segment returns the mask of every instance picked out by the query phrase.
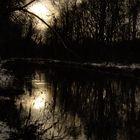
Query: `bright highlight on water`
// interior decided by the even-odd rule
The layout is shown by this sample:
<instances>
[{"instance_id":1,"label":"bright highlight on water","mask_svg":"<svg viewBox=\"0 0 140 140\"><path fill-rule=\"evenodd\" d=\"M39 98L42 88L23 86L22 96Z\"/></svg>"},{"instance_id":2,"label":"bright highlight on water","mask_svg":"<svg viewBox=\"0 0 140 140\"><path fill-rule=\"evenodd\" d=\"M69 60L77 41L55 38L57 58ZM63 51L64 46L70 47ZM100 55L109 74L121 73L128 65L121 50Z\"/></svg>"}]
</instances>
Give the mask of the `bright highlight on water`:
<instances>
[{"instance_id":1,"label":"bright highlight on water","mask_svg":"<svg viewBox=\"0 0 140 140\"><path fill-rule=\"evenodd\" d=\"M43 96L39 96L34 100L34 101L33 105L34 103L33 107L36 109L43 109L45 105L45 98L41 97Z\"/></svg>"}]
</instances>

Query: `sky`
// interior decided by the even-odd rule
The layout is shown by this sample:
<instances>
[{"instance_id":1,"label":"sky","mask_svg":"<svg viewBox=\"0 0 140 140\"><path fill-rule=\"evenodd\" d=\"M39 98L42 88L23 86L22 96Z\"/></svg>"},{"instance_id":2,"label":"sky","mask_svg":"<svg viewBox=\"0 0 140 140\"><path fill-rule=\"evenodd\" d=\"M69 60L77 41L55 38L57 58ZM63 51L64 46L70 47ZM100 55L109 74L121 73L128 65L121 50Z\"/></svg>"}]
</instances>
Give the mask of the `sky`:
<instances>
[{"instance_id":1,"label":"sky","mask_svg":"<svg viewBox=\"0 0 140 140\"><path fill-rule=\"evenodd\" d=\"M58 12L53 6L49 0L37 0L39 1L35 2L28 7L28 10L34 13L44 20L46 22L49 24L51 24L53 16L57 17L58 16ZM45 24L38 20L37 21L37 29L44 30L46 28L47 28Z\"/></svg>"},{"instance_id":2,"label":"sky","mask_svg":"<svg viewBox=\"0 0 140 140\"><path fill-rule=\"evenodd\" d=\"M29 5L26 9L31 12L35 14L44 20L47 24L51 26L54 22L54 16L56 19L59 15L59 10L58 10L59 5L63 3L64 1L68 1L66 0L60 0L60 3L56 0L55 0L55 4L53 6L52 0L36 0L36 1ZM37 40L37 41L39 40L38 44L39 42L40 44L40 41L45 43L46 39L45 34L48 27L49 26L46 26L43 22L38 19L34 17L32 20L35 31L33 36L32 37L33 40ZM27 20L27 24L26 22L24 26L23 24L23 37L26 36L26 32L28 31L28 27L29 17L25 17L26 15L24 17L22 12L17 12L16 15L17 16L19 20L26 18ZM26 4L27 3L31 2L31 0L26 0ZM77 0L77 3L80 3L81 1L82 0ZM69 2L74 2L73 0L69 0ZM36 39L39 38L38 40ZM15 20L14 22L16 22Z\"/></svg>"},{"instance_id":3,"label":"sky","mask_svg":"<svg viewBox=\"0 0 140 140\"><path fill-rule=\"evenodd\" d=\"M41 18L49 25L51 25L53 22L53 16L58 17L58 12L54 6L52 4L50 0L36 0L36 1L29 5L26 9L31 12L35 14ZM45 43L46 39L46 36L45 36L48 26L46 26L43 22L38 19L34 17L32 19L33 24L34 32L32 36L32 38L36 43L40 43L40 40L43 43ZM29 20L30 18L25 15L24 14L22 11L17 11L15 12L14 12L12 17L11 20L16 23L19 22L21 25L22 23L22 36L25 38L28 32L29 26ZM28 3L32 1L33 0L26 0L26 3Z\"/></svg>"}]
</instances>

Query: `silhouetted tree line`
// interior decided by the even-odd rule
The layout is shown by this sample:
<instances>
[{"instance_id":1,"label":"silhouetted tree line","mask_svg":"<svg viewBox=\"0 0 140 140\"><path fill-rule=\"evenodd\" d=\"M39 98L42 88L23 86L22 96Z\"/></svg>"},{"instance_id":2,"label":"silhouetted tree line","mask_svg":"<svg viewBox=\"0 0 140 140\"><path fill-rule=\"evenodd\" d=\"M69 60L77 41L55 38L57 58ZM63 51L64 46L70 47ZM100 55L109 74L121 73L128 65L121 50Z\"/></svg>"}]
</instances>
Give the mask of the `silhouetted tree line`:
<instances>
[{"instance_id":1,"label":"silhouetted tree line","mask_svg":"<svg viewBox=\"0 0 140 140\"><path fill-rule=\"evenodd\" d=\"M66 0L66 1L59 4L60 17L57 21L57 25L60 29L61 32L64 36L65 40L71 41L82 42L87 38L89 38L95 41L102 42L104 42L108 44L114 42L118 42L126 40L132 40L139 39L140 35L139 22L139 13L140 1L138 0L106 0L83 0L79 3L78 0L71 1L73 0ZM56 27L55 24L54 27Z\"/></svg>"},{"instance_id":2,"label":"silhouetted tree line","mask_svg":"<svg viewBox=\"0 0 140 140\"><path fill-rule=\"evenodd\" d=\"M57 9L59 13L59 17L52 16L52 23L51 28L47 29L45 35L47 39L45 44L42 44L41 40L36 32L35 26L33 20L35 18L34 16L24 12L19 8L27 4L27 2L20 0L1 0L0 5L0 45L1 55L10 57L14 56L19 57L43 57L59 59L75 60L90 61L116 61L127 62L138 61L139 57L138 50L139 52L140 34L140 29L139 25L140 11L139 9L140 5L140 0L92 0L78 0L52 1L53 6ZM15 14L16 8L19 9L16 13L20 12L20 16L17 14ZM19 22L12 22L17 20ZM36 41L33 41L33 37ZM22 17L27 17L26 19ZM34 42L38 42L37 44Z\"/></svg>"},{"instance_id":3,"label":"silhouetted tree line","mask_svg":"<svg viewBox=\"0 0 140 140\"><path fill-rule=\"evenodd\" d=\"M26 1L22 0L1 0L0 3L0 53L1 57L7 58L8 57L27 57L30 53L30 56L34 54L35 47L35 44L32 39L32 36L34 32L34 27L32 23L32 19L34 19L27 14L20 11L20 7L26 5ZM32 50L33 48L33 52Z\"/></svg>"},{"instance_id":4,"label":"silhouetted tree line","mask_svg":"<svg viewBox=\"0 0 140 140\"><path fill-rule=\"evenodd\" d=\"M63 39L69 47L86 60L111 61L122 61L126 62L131 60L136 61L138 60L137 56L138 56L137 52L139 51L139 46L138 48L139 42L140 33L139 24L139 13L140 1L138 0L98 0L83 0L79 2L78 0L67 0L55 6L59 9L60 17L54 20L54 24L53 28L61 35ZM54 39L57 40L57 37Z\"/></svg>"}]
</instances>

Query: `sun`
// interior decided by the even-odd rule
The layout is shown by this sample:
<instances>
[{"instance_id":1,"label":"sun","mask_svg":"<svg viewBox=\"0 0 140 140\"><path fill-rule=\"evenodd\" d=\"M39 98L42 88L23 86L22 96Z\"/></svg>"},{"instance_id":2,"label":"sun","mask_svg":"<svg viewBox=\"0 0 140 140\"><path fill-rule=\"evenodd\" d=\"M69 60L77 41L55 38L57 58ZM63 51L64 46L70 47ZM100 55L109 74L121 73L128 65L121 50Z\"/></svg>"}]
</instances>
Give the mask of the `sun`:
<instances>
[{"instance_id":1,"label":"sun","mask_svg":"<svg viewBox=\"0 0 140 140\"><path fill-rule=\"evenodd\" d=\"M46 41L46 31L48 28L48 27L43 21L42 23L42 20L44 21L49 25L51 25L53 23L53 19L54 17L58 17L59 13L58 15L58 10L53 6L51 1L49 0L40 0L36 1L29 5L27 8L28 11L35 14L36 15L33 15L31 14L33 18L32 17L32 22L34 26L36 31L37 31L32 38L35 42L37 42L41 40L42 43ZM35 37L38 36L38 38ZM43 19L41 20L39 19Z\"/></svg>"},{"instance_id":2,"label":"sun","mask_svg":"<svg viewBox=\"0 0 140 140\"><path fill-rule=\"evenodd\" d=\"M43 19L46 19L47 18L47 14L49 14L49 11L47 7L40 2L36 2L36 3L30 6L28 10L31 12L32 12L38 16Z\"/></svg>"}]
</instances>

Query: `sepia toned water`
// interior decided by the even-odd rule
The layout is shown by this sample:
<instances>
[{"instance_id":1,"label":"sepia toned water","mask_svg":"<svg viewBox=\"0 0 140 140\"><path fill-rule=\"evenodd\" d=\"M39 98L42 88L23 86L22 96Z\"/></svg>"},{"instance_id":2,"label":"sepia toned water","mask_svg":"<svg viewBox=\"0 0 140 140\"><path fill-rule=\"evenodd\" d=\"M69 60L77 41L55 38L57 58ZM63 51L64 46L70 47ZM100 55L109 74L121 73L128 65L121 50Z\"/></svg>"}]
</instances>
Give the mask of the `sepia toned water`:
<instances>
[{"instance_id":1,"label":"sepia toned water","mask_svg":"<svg viewBox=\"0 0 140 140\"><path fill-rule=\"evenodd\" d=\"M24 64L14 62L16 63L9 65L1 66L0 75L0 140L72 140L140 140L140 80L138 76L131 77L127 76L98 73L90 70L74 68L70 67L46 65L41 66L37 64L32 65L24 63Z\"/></svg>"}]
</instances>

